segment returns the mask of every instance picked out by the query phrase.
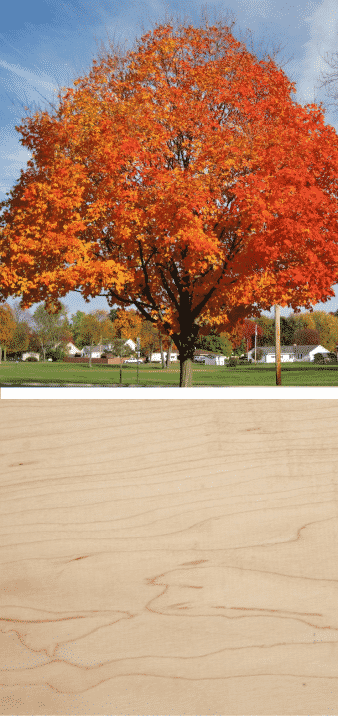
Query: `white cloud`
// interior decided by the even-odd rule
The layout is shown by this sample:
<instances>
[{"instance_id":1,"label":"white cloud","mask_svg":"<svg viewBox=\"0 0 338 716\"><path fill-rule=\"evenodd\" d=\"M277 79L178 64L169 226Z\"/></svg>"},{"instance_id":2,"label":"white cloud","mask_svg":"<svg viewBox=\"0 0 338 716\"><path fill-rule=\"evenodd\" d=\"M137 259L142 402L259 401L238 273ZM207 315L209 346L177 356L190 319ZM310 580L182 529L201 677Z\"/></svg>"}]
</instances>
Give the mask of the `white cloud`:
<instances>
[{"instance_id":1,"label":"white cloud","mask_svg":"<svg viewBox=\"0 0 338 716\"><path fill-rule=\"evenodd\" d=\"M30 159L32 155L29 151L18 144L18 139L11 126L1 128L0 138L1 144L0 154L1 164L1 171L0 192L7 193L19 177L20 175L20 170L25 167L26 163Z\"/></svg>"},{"instance_id":2,"label":"white cloud","mask_svg":"<svg viewBox=\"0 0 338 716\"><path fill-rule=\"evenodd\" d=\"M42 75L46 77L45 73L39 72L38 74L34 73L27 69L23 68L18 65L9 64L9 63L3 60L0 60L0 65L11 72L15 75L24 79L27 83L32 84L38 84L42 86L51 91L57 88L55 84L42 78Z\"/></svg>"},{"instance_id":3,"label":"white cloud","mask_svg":"<svg viewBox=\"0 0 338 716\"><path fill-rule=\"evenodd\" d=\"M245 10L249 17L253 16L257 17L258 16L265 18L271 17L272 11L272 7L273 3L269 0L241 0L241 4L244 6Z\"/></svg>"},{"instance_id":4,"label":"white cloud","mask_svg":"<svg viewBox=\"0 0 338 716\"><path fill-rule=\"evenodd\" d=\"M310 38L303 46L304 53L302 59L299 63L297 89L297 98L303 102L310 102L317 101L320 96L318 85L322 71L328 71L328 66L322 58L327 53L336 52L338 48L338 5L336 0L322 0L321 4L314 6L311 2L311 6L316 8L312 13L304 18L304 22L308 24Z\"/></svg>"}]
</instances>

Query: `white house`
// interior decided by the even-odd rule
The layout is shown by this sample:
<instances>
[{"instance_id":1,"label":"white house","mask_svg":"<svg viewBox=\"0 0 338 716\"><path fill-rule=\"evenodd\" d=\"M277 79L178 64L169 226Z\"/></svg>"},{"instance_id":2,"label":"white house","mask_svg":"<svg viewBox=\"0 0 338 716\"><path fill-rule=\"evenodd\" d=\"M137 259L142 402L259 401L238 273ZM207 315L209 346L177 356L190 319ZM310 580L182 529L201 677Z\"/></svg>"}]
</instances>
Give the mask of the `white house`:
<instances>
[{"instance_id":1,"label":"white house","mask_svg":"<svg viewBox=\"0 0 338 716\"><path fill-rule=\"evenodd\" d=\"M92 350L91 357L94 358L101 358L102 354L106 353L107 351L111 351L115 348L113 342L108 344L103 344L92 346ZM128 345L134 353L136 347L136 343L130 339L125 341L124 345ZM90 355L90 346L84 346L81 351L81 355L86 357Z\"/></svg>"},{"instance_id":2,"label":"white house","mask_svg":"<svg viewBox=\"0 0 338 716\"><path fill-rule=\"evenodd\" d=\"M158 352L156 353L152 353L150 358L150 362L161 362L161 354L162 353ZM177 362L178 358L178 352L171 352L170 358L171 362ZM167 352L163 351L164 358L166 361L167 356Z\"/></svg>"},{"instance_id":3,"label":"white house","mask_svg":"<svg viewBox=\"0 0 338 716\"><path fill-rule=\"evenodd\" d=\"M22 354L22 360L24 361L31 357L32 357L39 361L40 359L40 354L36 352L27 351L23 353Z\"/></svg>"},{"instance_id":4,"label":"white house","mask_svg":"<svg viewBox=\"0 0 338 716\"><path fill-rule=\"evenodd\" d=\"M125 343L125 345L129 345L129 346L133 352L134 352L136 348L136 344L132 339L128 339Z\"/></svg>"},{"instance_id":5,"label":"white house","mask_svg":"<svg viewBox=\"0 0 338 716\"><path fill-rule=\"evenodd\" d=\"M296 360L301 360L306 361L308 360L313 361L316 353L328 354L331 352L320 344L316 346L296 346ZM305 349L309 349L308 351Z\"/></svg>"},{"instance_id":6,"label":"white house","mask_svg":"<svg viewBox=\"0 0 338 716\"><path fill-rule=\"evenodd\" d=\"M92 359L95 358L101 358L101 356L105 351L103 350L103 346L101 346L93 345L91 351L91 355ZM80 352L82 357L89 357L90 355L90 347L88 346L84 346Z\"/></svg>"},{"instance_id":7,"label":"white house","mask_svg":"<svg viewBox=\"0 0 338 716\"><path fill-rule=\"evenodd\" d=\"M207 365L225 365L225 361L227 360L227 357L221 354L213 355L209 354L204 360L204 364Z\"/></svg>"},{"instance_id":8,"label":"white house","mask_svg":"<svg viewBox=\"0 0 338 716\"><path fill-rule=\"evenodd\" d=\"M97 348L101 348L103 353L104 352L109 351L113 351L114 349L114 343L109 343L105 344L101 344L100 346L97 346ZM131 339L127 339L129 340L126 340L124 345L128 345L133 352L134 352L136 348L136 343Z\"/></svg>"},{"instance_id":9,"label":"white house","mask_svg":"<svg viewBox=\"0 0 338 716\"><path fill-rule=\"evenodd\" d=\"M75 356L73 355L78 354L81 352L80 349L77 348L73 342L68 342L65 347L65 352L70 356ZM60 344L60 342L59 342L55 344L54 349L56 349Z\"/></svg>"},{"instance_id":10,"label":"white house","mask_svg":"<svg viewBox=\"0 0 338 716\"><path fill-rule=\"evenodd\" d=\"M293 345L289 346L281 346L281 362L310 361L314 361L314 356L318 353L328 354L330 351L321 345ZM275 363L275 346L263 346L261 347L257 347L257 351L263 352L262 358L258 362ZM253 347L248 353L248 359L254 360L255 351Z\"/></svg>"},{"instance_id":11,"label":"white house","mask_svg":"<svg viewBox=\"0 0 338 716\"><path fill-rule=\"evenodd\" d=\"M204 363L206 358L209 354L209 352L205 350L199 349L195 349L194 354L194 362L203 363Z\"/></svg>"},{"instance_id":12,"label":"white house","mask_svg":"<svg viewBox=\"0 0 338 716\"><path fill-rule=\"evenodd\" d=\"M73 355L78 354L81 352L80 349L77 348L73 342L68 342L66 346L66 350L69 356L75 356Z\"/></svg>"}]
</instances>

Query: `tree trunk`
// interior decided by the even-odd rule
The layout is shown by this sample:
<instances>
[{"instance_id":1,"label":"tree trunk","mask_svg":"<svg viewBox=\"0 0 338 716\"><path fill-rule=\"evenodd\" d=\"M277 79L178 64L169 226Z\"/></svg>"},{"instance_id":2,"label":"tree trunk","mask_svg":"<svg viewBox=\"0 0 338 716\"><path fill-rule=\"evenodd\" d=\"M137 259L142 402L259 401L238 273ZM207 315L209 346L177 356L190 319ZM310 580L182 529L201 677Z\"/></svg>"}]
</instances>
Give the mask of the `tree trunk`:
<instances>
[{"instance_id":1,"label":"tree trunk","mask_svg":"<svg viewBox=\"0 0 338 716\"><path fill-rule=\"evenodd\" d=\"M187 320L187 316L182 312L180 324L181 324L181 329L179 333L173 333L172 339L179 351L180 369L180 387L192 387L192 379L193 367L192 367L194 356L195 347L199 331L199 326L192 321ZM188 317L189 319L189 314L187 310Z\"/></svg>"},{"instance_id":2,"label":"tree trunk","mask_svg":"<svg viewBox=\"0 0 338 716\"><path fill-rule=\"evenodd\" d=\"M5 345L4 350L4 361L7 361L7 349Z\"/></svg>"},{"instance_id":3,"label":"tree trunk","mask_svg":"<svg viewBox=\"0 0 338 716\"><path fill-rule=\"evenodd\" d=\"M192 387L192 358L186 358L184 359L180 359L180 387Z\"/></svg>"},{"instance_id":4,"label":"tree trunk","mask_svg":"<svg viewBox=\"0 0 338 716\"><path fill-rule=\"evenodd\" d=\"M180 369L180 387L192 387L192 367L196 340L198 332L198 326L194 326L188 335L180 335L179 337ZM175 339L175 343L177 346L177 342Z\"/></svg>"},{"instance_id":5,"label":"tree trunk","mask_svg":"<svg viewBox=\"0 0 338 716\"><path fill-rule=\"evenodd\" d=\"M166 364L166 368L169 368L171 363L171 351L173 343L173 341L171 338L170 341L167 354Z\"/></svg>"},{"instance_id":6,"label":"tree trunk","mask_svg":"<svg viewBox=\"0 0 338 716\"><path fill-rule=\"evenodd\" d=\"M0 344L0 364L2 360L2 347Z\"/></svg>"},{"instance_id":7,"label":"tree trunk","mask_svg":"<svg viewBox=\"0 0 338 716\"><path fill-rule=\"evenodd\" d=\"M90 350L89 363L89 367L92 367L92 347L90 344Z\"/></svg>"},{"instance_id":8,"label":"tree trunk","mask_svg":"<svg viewBox=\"0 0 338 716\"><path fill-rule=\"evenodd\" d=\"M46 348L42 348L43 352L43 360L45 363L46 359Z\"/></svg>"}]
</instances>

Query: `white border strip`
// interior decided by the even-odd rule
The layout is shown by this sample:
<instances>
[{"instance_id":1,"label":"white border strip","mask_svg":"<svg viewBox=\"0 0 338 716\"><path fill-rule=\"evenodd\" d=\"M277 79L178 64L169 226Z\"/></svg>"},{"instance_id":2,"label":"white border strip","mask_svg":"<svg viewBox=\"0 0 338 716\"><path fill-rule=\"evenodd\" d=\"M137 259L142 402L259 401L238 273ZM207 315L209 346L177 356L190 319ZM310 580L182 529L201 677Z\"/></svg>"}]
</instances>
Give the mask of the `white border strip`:
<instances>
[{"instance_id":1,"label":"white border strip","mask_svg":"<svg viewBox=\"0 0 338 716\"><path fill-rule=\"evenodd\" d=\"M21 388L1 387L1 399L7 400L26 399L68 399L72 400L83 399L124 399L153 399L205 399L209 400L216 399L255 399L291 399L295 400L306 399L338 399L338 387L266 387L244 386L243 387L199 388L166 388L160 387L156 388L104 388L57 387L53 388L37 387L25 387Z\"/></svg>"}]
</instances>

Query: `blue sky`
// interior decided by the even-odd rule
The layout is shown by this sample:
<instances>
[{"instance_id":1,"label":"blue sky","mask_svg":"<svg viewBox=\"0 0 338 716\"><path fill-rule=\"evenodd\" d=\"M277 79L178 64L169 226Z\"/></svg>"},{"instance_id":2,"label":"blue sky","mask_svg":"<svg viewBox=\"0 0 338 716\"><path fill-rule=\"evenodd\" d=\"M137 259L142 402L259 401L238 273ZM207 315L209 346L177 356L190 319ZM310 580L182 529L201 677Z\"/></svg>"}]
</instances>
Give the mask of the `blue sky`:
<instances>
[{"instance_id":1,"label":"blue sky","mask_svg":"<svg viewBox=\"0 0 338 716\"><path fill-rule=\"evenodd\" d=\"M259 54L262 48L269 51L279 43L284 49L276 58L292 81L296 82L296 99L303 104L322 100L327 106L328 100L323 91L318 91L318 81L322 69L328 69L322 58L327 52L338 51L338 0L226 0L208 5L197 1L163 2L159 0L145 0L141 2L126 0L10 0L2 7L0 34L0 201L18 178L31 154L19 144L20 135L14 129L25 115L24 106L44 108L54 100L59 86L71 86L75 79L88 71L99 51L101 40L107 46L109 36L127 49L133 46L134 38L153 28L153 23L164 20L165 13L187 19L196 26L201 23L201 11L206 8L210 19L217 18L230 11L237 20L233 33L239 40L247 30L251 30L254 50ZM78 310L90 311L99 308L109 308L105 298L98 297L87 304L79 293L72 292L63 299L71 315ZM314 308L329 311L338 310L338 285L335 285L336 297L325 304L318 304ZM327 107L326 122L338 129L338 113ZM291 313L291 309L282 309L282 316Z\"/></svg>"}]
</instances>

